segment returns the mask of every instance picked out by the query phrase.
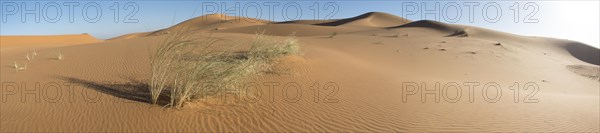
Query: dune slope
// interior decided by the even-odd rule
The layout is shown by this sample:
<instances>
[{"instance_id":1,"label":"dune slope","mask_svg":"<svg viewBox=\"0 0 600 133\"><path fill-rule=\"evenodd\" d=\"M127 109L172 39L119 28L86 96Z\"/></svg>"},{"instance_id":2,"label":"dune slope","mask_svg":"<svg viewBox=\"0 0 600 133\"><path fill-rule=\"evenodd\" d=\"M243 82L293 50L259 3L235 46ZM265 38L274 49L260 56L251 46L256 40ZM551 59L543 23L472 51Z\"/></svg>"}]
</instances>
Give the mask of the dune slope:
<instances>
[{"instance_id":1,"label":"dune slope","mask_svg":"<svg viewBox=\"0 0 600 133\"><path fill-rule=\"evenodd\" d=\"M241 86L249 91L243 95L218 95L187 104L180 110L165 108L159 105L148 104L147 83L150 71L148 51L159 45L167 37L169 29L158 31L164 33L137 37L129 37L91 44L47 47L37 49L38 56L29 62L25 57L26 51L2 52L0 57L2 90L0 109L0 132L122 132L126 131L145 132L393 132L598 132L600 128L600 82L598 78L600 68L597 62L599 49L568 40L523 36L476 27L441 23L432 21L398 22L397 17L376 13L368 13L353 21L332 20L328 25L294 23L235 25L217 30L204 27L193 20L181 23L187 26L199 26L188 33L196 37L210 36L223 39L219 44L236 43L244 46L255 38L254 33L264 31L275 39L283 39L293 31L297 33L303 55L284 57L278 66L292 70L289 74L264 74L248 77L247 83L258 87ZM432 91L422 97L422 91L412 93L405 88L407 84L417 85ZM485 90L484 86L497 84L501 91ZM20 66L27 64L27 69L18 71L11 66L16 62ZM66 56L63 60L55 60L58 49ZM499 96L495 102L485 99L483 95ZM329 38L331 31L337 31L341 34ZM475 84L471 94L466 84ZM387 19L374 21L369 17Z\"/></svg>"}]
</instances>

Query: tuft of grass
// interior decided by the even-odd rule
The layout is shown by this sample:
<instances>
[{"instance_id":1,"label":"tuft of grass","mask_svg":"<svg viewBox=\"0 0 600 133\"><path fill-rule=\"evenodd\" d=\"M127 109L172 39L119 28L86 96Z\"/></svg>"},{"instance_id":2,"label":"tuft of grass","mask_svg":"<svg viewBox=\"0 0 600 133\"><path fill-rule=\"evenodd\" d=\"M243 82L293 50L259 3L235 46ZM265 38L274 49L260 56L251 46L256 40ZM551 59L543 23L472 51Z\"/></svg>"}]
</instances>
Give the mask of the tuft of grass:
<instances>
[{"instance_id":1,"label":"tuft of grass","mask_svg":"<svg viewBox=\"0 0 600 133\"><path fill-rule=\"evenodd\" d=\"M337 36L338 33L337 32L333 32L329 37L329 38L333 38L333 37Z\"/></svg>"},{"instance_id":2,"label":"tuft of grass","mask_svg":"<svg viewBox=\"0 0 600 133\"><path fill-rule=\"evenodd\" d=\"M27 64L23 64L23 65L21 68L16 62L15 60L14 65L15 71L17 71L26 70L27 68Z\"/></svg>"},{"instance_id":3,"label":"tuft of grass","mask_svg":"<svg viewBox=\"0 0 600 133\"><path fill-rule=\"evenodd\" d=\"M498 42L493 45L497 46L501 46L503 45L499 42Z\"/></svg>"},{"instance_id":4,"label":"tuft of grass","mask_svg":"<svg viewBox=\"0 0 600 133\"><path fill-rule=\"evenodd\" d=\"M177 72L175 66L177 63L182 64L178 61L177 57L181 57L182 52L190 52L188 51L183 51L187 49L186 48L194 43L189 36L184 36L182 32L177 32L168 36L163 42L151 55L150 59L151 71L151 75L149 87L149 90L151 94L151 98L150 99L151 103L156 104L160 95L167 87L169 78L177 78L177 76L173 77L172 72ZM177 79L174 80L177 81Z\"/></svg>"},{"instance_id":5,"label":"tuft of grass","mask_svg":"<svg viewBox=\"0 0 600 133\"><path fill-rule=\"evenodd\" d=\"M242 93L233 86L239 83L251 74L255 74L272 68L272 63L278 61L279 57L299 53L298 41L292 37L289 38L284 41L278 41L265 37L264 32L257 35L255 39L250 43L250 47L243 51L237 51L241 47L224 45L214 45L221 40L210 37L199 39L192 39L189 34L176 33L169 36L151 55L151 74L149 88L151 95L150 101L154 104L158 103L160 95L167 90L169 93L169 102L166 106L174 108L179 108L189 101L202 98L222 92Z\"/></svg>"},{"instance_id":6,"label":"tuft of grass","mask_svg":"<svg viewBox=\"0 0 600 133\"><path fill-rule=\"evenodd\" d=\"M451 36L460 37L468 37L469 35L469 33L464 29L460 29L455 31L451 34L447 36L453 37Z\"/></svg>"},{"instance_id":7,"label":"tuft of grass","mask_svg":"<svg viewBox=\"0 0 600 133\"><path fill-rule=\"evenodd\" d=\"M32 57L31 59L28 52L26 55L26 59L29 61L31 61Z\"/></svg>"},{"instance_id":8,"label":"tuft of grass","mask_svg":"<svg viewBox=\"0 0 600 133\"><path fill-rule=\"evenodd\" d=\"M57 58L55 59L59 60L63 60L64 58L64 56L60 50L59 49L57 56Z\"/></svg>"},{"instance_id":9,"label":"tuft of grass","mask_svg":"<svg viewBox=\"0 0 600 133\"><path fill-rule=\"evenodd\" d=\"M32 53L33 56L37 56L38 55L35 49L34 49Z\"/></svg>"},{"instance_id":10,"label":"tuft of grass","mask_svg":"<svg viewBox=\"0 0 600 133\"><path fill-rule=\"evenodd\" d=\"M15 69L19 68L19 67L16 61L14 61L13 66Z\"/></svg>"}]
</instances>

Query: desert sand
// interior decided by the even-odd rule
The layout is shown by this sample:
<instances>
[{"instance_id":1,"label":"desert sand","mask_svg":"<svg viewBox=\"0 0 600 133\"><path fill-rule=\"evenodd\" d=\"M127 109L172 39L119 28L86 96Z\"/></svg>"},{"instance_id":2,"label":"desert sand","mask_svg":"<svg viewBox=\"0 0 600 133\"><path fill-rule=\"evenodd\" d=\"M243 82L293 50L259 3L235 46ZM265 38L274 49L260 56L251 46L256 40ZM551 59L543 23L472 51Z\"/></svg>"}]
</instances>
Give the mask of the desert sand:
<instances>
[{"instance_id":1,"label":"desert sand","mask_svg":"<svg viewBox=\"0 0 600 133\"><path fill-rule=\"evenodd\" d=\"M600 50L578 42L560 39L515 35L472 26L449 24L427 20L413 21L386 13L372 12L346 19L318 21L304 20L281 22L270 22L265 20L235 21L236 17L216 14L201 16L155 32L134 33L102 41L86 35L47 36L43 37L23 36L1 37L1 79L2 85L0 111L0 132L37 132L41 131L58 132L106 132L127 131L150 132L238 132L245 131L270 132L598 132L600 128L600 84L599 80ZM293 73L284 75L266 74L249 77L247 81L257 83L261 87L249 93L259 100L253 101L241 95L242 102L236 102L234 97L228 96L193 102L180 109L163 108L159 105L148 104L145 89L149 74L148 50L157 45L169 34L179 28L191 29L188 34L200 36L208 35L226 40L218 43L241 43L251 41L260 30L280 40L293 33L300 42L303 55L286 57L280 65L288 67ZM453 104L442 97L439 103L435 102L435 95L425 95L427 101L423 104L421 94L408 95L403 85L409 83L424 83L428 89L434 89L436 82L441 84L458 83L462 89L462 98ZM497 102L490 102L482 98L483 86L489 83L496 83L501 86L501 93L492 95L502 95ZM469 102L468 88L462 84L474 82L480 84L474 88L473 102ZM519 99L515 103L515 91L510 89L516 82L520 85ZM284 86L296 82L300 91L290 90L284 91ZM27 69L18 71L13 68L14 63L27 65ZM539 88L523 90L523 86L530 82L536 84ZM36 50L37 56L29 62L25 57L31 53ZM279 83L272 90L264 84ZM65 57L61 60L56 59L58 51ZM457 91L447 91L452 98Z\"/></svg>"}]
</instances>

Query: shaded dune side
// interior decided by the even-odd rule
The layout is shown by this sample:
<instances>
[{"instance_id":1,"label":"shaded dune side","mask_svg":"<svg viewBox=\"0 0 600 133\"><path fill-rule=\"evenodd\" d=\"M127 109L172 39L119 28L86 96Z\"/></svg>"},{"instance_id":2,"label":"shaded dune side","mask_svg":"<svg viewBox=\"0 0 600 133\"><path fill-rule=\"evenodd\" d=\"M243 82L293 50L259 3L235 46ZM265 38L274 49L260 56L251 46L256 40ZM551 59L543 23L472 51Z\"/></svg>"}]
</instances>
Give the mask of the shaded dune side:
<instances>
[{"instance_id":1,"label":"shaded dune side","mask_svg":"<svg viewBox=\"0 0 600 133\"><path fill-rule=\"evenodd\" d=\"M600 65L600 49L590 46L580 43L569 43L563 46L563 48L570 54L574 57L584 62L596 65Z\"/></svg>"},{"instance_id":2,"label":"shaded dune side","mask_svg":"<svg viewBox=\"0 0 600 133\"><path fill-rule=\"evenodd\" d=\"M272 24L302 24L311 25L315 25L323 23L328 23L340 20L338 19L333 19L331 20L295 20L279 22L275 22Z\"/></svg>"},{"instance_id":3,"label":"shaded dune side","mask_svg":"<svg viewBox=\"0 0 600 133\"><path fill-rule=\"evenodd\" d=\"M410 20L390 14L378 12L370 12L355 17L337 20L335 21L328 22L316 24L314 25L325 26L338 26L345 25L360 26L381 27L387 27L405 24L411 22Z\"/></svg>"},{"instance_id":4,"label":"shaded dune side","mask_svg":"<svg viewBox=\"0 0 600 133\"><path fill-rule=\"evenodd\" d=\"M446 37L462 37L471 36L492 41L506 42L517 41L524 41L529 40L533 38L500 32L495 31L483 28L467 26L455 25L429 20L421 20L397 26L385 28L387 29L410 28L425 28L445 32L448 34ZM584 44L576 42L568 41L564 42L560 41L562 43L558 43L553 46L561 51L565 51L567 55L587 63L595 65L600 65L600 49Z\"/></svg>"},{"instance_id":5,"label":"shaded dune side","mask_svg":"<svg viewBox=\"0 0 600 133\"><path fill-rule=\"evenodd\" d=\"M430 20L418 20L420 21L416 21L401 25L398 26L388 27L386 29L404 28L415 27L428 28L437 30L442 31L451 32L462 29L461 27L455 26L451 26L451 25L436 21Z\"/></svg>"},{"instance_id":6,"label":"shaded dune side","mask_svg":"<svg viewBox=\"0 0 600 133\"><path fill-rule=\"evenodd\" d=\"M234 33L251 34L255 34L259 32L265 32L266 35L286 36L290 35L301 36L312 36L329 35L335 32L341 33L358 31L363 30L363 28L343 27L327 27L311 25L297 24L273 24L271 25L261 25L242 27L237 28L227 29L216 31L218 33Z\"/></svg>"}]
</instances>

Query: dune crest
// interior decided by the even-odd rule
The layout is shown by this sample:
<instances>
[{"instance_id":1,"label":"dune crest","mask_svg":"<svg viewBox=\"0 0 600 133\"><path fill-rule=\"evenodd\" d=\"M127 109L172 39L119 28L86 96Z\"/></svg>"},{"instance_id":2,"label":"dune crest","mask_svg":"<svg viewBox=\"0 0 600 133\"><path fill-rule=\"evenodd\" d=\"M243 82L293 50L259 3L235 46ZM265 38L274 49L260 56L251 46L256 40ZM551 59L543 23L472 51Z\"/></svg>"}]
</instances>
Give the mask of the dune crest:
<instances>
[{"instance_id":1,"label":"dune crest","mask_svg":"<svg viewBox=\"0 0 600 133\"><path fill-rule=\"evenodd\" d=\"M387 27L405 24L411 22L411 20L410 20L390 14L379 12L370 12L355 17L337 20L335 21L317 24L315 25L328 26L358 26L379 27Z\"/></svg>"}]
</instances>

